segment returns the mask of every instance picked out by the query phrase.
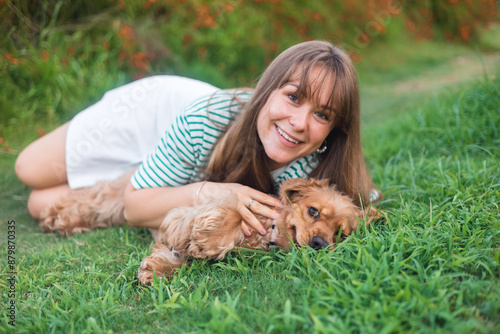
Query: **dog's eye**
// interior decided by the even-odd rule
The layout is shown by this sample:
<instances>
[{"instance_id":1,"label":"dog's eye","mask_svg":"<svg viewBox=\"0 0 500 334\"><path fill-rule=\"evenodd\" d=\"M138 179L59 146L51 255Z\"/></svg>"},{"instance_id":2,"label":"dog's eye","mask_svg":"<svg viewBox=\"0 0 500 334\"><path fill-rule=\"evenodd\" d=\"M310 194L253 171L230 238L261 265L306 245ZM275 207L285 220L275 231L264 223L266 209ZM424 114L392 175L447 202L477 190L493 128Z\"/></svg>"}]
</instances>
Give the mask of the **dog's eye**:
<instances>
[{"instance_id":1,"label":"dog's eye","mask_svg":"<svg viewBox=\"0 0 500 334\"><path fill-rule=\"evenodd\" d=\"M312 207L309 207L308 210L308 215L316 220L319 219L319 212L316 208Z\"/></svg>"}]
</instances>

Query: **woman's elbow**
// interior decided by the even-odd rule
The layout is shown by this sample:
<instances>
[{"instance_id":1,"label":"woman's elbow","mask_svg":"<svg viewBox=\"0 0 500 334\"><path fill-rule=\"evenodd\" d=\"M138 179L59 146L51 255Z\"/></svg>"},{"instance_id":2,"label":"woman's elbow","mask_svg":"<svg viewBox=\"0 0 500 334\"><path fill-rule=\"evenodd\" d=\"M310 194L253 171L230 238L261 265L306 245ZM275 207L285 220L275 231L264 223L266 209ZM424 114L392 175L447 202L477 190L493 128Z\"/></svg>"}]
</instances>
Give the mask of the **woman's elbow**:
<instances>
[{"instance_id":1,"label":"woman's elbow","mask_svg":"<svg viewBox=\"0 0 500 334\"><path fill-rule=\"evenodd\" d=\"M136 190L130 183L124 193L124 217L130 227L136 227L159 228L166 213L165 205L164 207L162 200L158 201L158 194L162 192L162 188L140 189Z\"/></svg>"},{"instance_id":2,"label":"woman's elbow","mask_svg":"<svg viewBox=\"0 0 500 334\"><path fill-rule=\"evenodd\" d=\"M134 213L134 206L133 208L134 200L134 193L136 190L131 186L133 185L129 184L126 189L124 193L124 199L123 197L124 205L124 218L128 225L132 227L141 227L139 221Z\"/></svg>"},{"instance_id":3,"label":"woman's elbow","mask_svg":"<svg viewBox=\"0 0 500 334\"><path fill-rule=\"evenodd\" d=\"M130 215L130 211L128 210L126 206L125 205L124 212L124 218L127 223L130 227L139 227L136 220L134 220L134 217Z\"/></svg>"}]
</instances>

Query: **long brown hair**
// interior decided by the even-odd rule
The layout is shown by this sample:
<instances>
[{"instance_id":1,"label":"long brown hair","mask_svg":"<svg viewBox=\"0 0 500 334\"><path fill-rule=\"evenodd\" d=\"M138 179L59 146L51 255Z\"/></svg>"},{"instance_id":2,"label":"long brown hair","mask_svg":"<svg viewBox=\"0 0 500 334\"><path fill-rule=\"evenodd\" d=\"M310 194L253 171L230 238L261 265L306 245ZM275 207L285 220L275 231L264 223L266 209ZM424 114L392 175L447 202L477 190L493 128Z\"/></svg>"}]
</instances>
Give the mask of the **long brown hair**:
<instances>
[{"instance_id":1,"label":"long brown hair","mask_svg":"<svg viewBox=\"0 0 500 334\"><path fill-rule=\"evenodd\" d=\"M332 74L335 79L330 95L329 104L335 111L334 125L326 140L328 148L325 152L319 155L319 162L310 175L315 178L327 179L341 191L348 195L360 206L360 201L368 204L370 193L375 188L366 168L361 148L360 127L360 104L356 71L349 57L340 49L325 41L311 41L295 45L281 53L269 66L261 77L249 102L243 106L243 112L229 127L216 146L205 171L206 179L210 181L240 183L267 193L274 193L274 183L267 164L267 158L257 132L257 118L272 92L282 87L291 80L291 76L299 69L301 73L298 93L311 96L311 81L326 80L330 75L323 75L319 78L310 78L311 71L319 66L322 73ZM319 82L319 87L324 86Z\"/></svg>"}]
</instances>

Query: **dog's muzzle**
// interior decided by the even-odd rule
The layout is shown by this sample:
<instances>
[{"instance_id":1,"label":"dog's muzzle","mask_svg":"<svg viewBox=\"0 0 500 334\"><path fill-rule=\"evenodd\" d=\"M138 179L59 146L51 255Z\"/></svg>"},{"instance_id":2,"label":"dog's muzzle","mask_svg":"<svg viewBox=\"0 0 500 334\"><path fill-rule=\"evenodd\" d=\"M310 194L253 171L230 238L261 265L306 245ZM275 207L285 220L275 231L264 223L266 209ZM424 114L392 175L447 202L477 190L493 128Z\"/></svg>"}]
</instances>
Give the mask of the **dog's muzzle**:
<instances>
[{"instance_id":1,"label":"dog's muzzle","mask_svg":"<svg viewBox=\"0 0 500 334\"><path fill-rule=\"evenodd\" d=\"M313 236L313 237L310 243L310 247L311 247L316 250L320 250L320 249L328 247L330 245L324 239L319 236Z\"/></svg>"}]
</instances>

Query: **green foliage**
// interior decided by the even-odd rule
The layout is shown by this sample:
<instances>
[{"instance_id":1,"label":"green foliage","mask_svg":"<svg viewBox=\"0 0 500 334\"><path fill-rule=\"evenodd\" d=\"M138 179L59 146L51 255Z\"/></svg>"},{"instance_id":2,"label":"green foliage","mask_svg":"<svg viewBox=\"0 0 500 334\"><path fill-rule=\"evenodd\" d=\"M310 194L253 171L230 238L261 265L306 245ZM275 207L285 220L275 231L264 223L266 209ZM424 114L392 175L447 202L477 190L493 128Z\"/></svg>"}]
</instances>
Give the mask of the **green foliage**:
<instances>
[{"instance_id":1,"label":"green foliage","mask_svg":"<svg viewBox=\"0 0 500 334\"><path fill-rule=\"evenodd\" d=\"M41 1L7 1L0 3L0 42L2 49L0 72L5 88L0 96L0 127L16 119L21 122L37 117L67 119L70 113L100 97L105 90L137 78L157 73L179 74L200 79L221 87L252 86L267 64L282 50L296 43L312 39L326 39L344 47L357 63L366 57L366 48L391 36L403 40L409 37L400 33L409 22L414 22L417 27L431 26L432 31L452 31L453 36L463 30L469 34L468 41L476 40L474 33L477 26L494 20L496 11L493 2L486 2L473 11L465 11L470 4L447 4L436 5L430 0L419 6L414 2L399 2L390 0L358 1L292 1L270 0L163 1L149 0L117 1L83 1L45 0ZM34 102L21 108L13 108L9 97L18 93L22 100ZM424 10L432 12L430 23L418 21L414 14ZM79 80L67 81L64 76L75 77ZM462 28L461 19L467 21L467 28ZM82 102L82 93L91 98ZM32 91L34 86L46 88ZM459 24L459 29L447 27ZM444 16L457 18L444 20Z\"/></svg>"},{"instance_id":2,"label":"green foliage","mask_svg":"<svg viewBox=\"0 0 500 334\"><path fill-rule=\"evenodd\" d=\"M18 47L22 47L26 46L26 38L31 42L40 42L48 27L61 26L61 25L74 24L81 20L106 11L117 6L110 1L58 0L52 0L36 1L32 0L16 1L9 0L0 2L0 31L4 34L10 33L13 41Z\"/></svg>"},{"instance_id":3,"label":"green foliage","mask_svg":"<svg viewBox=\"0 0 500 334\"><path fill-rule=\"evenodd\" d=\"M23 122L29 119L67 119L71 116L67 113L83 109L85 105L92 101L96 101L104 92L120 83L125 83L125 76L117 71L108 71L110 65L114 64L118 55L116 51L108 50L107 44L97 42L90 37L77 33L70 36L63 36L57 35L46 40L39 49L31 47L23 52L34 56L27 59L22 57L17 64L2 64L7 66L7 75L3 77L2 98L0 98L0 106L2 110L0 121L2 125L6 125L10 122ZM20 107L26 107L28 109L12 108L11 96L17 96L20 100L14 103ZM114 42L110 37L109 33L104 39L107 43ZM56 45L68 46L62 49Z\"/></svg>"},{"instance_id":4,"label":"green foliage","mask_svg":"<svg viewBox=\"0 0 500 334\"><path fill-rule=\"evenodd\" d=\"M421 38L432 39L437 34L445 37L451 41L459 40L464 42L468 42L477 37L478 30L482 26L487 26L497 21L498 12L498 2L493 0L455 0L439 1L426 0L422 1L405 1L402 7L407 17L406 24L407 29Z\"/></svg>"}]
</instances>

